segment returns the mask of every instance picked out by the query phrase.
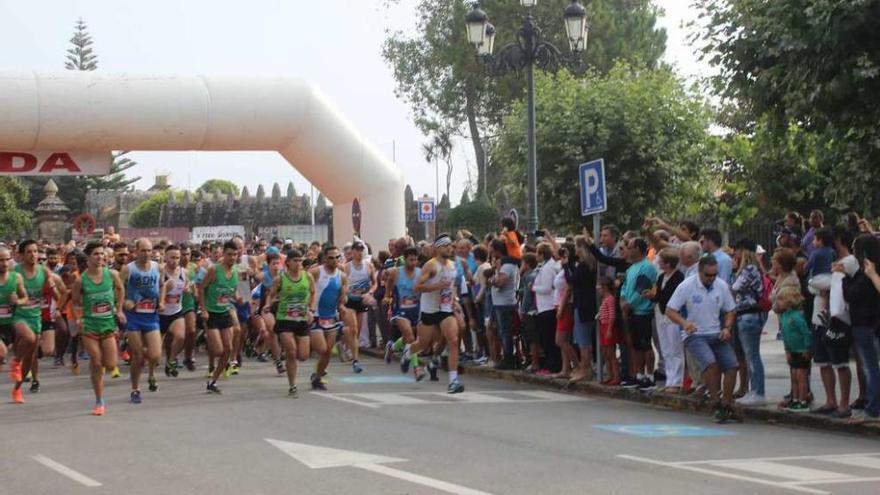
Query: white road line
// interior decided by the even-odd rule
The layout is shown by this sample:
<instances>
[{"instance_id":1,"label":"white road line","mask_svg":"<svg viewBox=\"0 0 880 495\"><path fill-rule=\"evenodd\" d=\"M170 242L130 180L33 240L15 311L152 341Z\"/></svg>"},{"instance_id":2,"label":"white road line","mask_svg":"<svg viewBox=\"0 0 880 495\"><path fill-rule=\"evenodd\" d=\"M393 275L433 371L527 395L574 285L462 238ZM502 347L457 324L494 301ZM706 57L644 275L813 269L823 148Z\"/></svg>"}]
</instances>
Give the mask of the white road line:
<instances>
[{"instance_id":1,"label":"white road line","mask_svg":"<svg viewBox=\"0 0 880 495\"><path fill-rule=\"evenodd\" d=\"M419 475L378 464L358 464L351 467L353 467L376 473L432 488L456 495L491 495L489 493Z\"/></svg>"},{"instance_id":2,"label":"white road line","mask_svg":"<svg viewBox=\"0 0 880 495\"><path fill-rule=\"evenodd\" d=\"M839 479L850 479L855 477L835 472L808 468L775 462L763 461L737 461L735 462L717 462L710 465L726 469L733 469L768 476L800 481L825 481Z\"/></svg>"},{"instance_id":3,"label":"white road line","mask_svg":"<svg viewBox=\"0 0 880 495\"><path fill-rule=\"evenodd\" d=\"M408 406L431 405L460 404L496 404L588 401L589 399L563 394L539 391L522 391L518 390L506 391L494 391L468 392L463 394L451 395L441 392L422 392L376 393L372 392L354 393L316 393L318 396L355 404L375 409L385 406ZM505 397L499 394L509 393L521 395L526 398ZM430 401L429 397L435 399Z\"/></svg>"},{"instance_id":4,"label":"white road line","mask_svg":"<svg viewBox=\"0 0 880 495\"><path fill-rule=\"evenodd\" d=\"M827 484L848 483L858 483L873 482L880 481L880 477L869 477L857 478L853 477L855 478L833 480L819 481L788 482L784 484L795 485Z\"/></svg>"},{"instance_id":5,"label":"white road line","mask_svg":"<svg viewBox=\"0 0 880 495\"><path fill-rule=\"evenodd\" d=\"M823 462L827 462L844 465L865 468L880 470L880 457L869 456L865 455L859 455L857 456L852 456L833 458L828 458L822 459Z\"/></svg>"},{"instance_id":6,"label":"white road line","mask_svg":"<svg viewBox=\"0 0 880 495\"><path fill-rule=\"evenodd\" d=\"M773 457L755 458L716 459L712 460L691 461L671 462L671 464L691 465L708 464L743 461L779 461L802 460L823 460L845 458L850 457L873 456L880 456L880 451L873 453L839 454L824 455L802 456Z\"/></svg>"},{"instance_id":7,"label":"white road line","mask_svg":"<svg viewBox=\"0 0 880 495\"><path fill-rule=\"evenodd\" d=\"M759 484L801 492L819 495L829 495L829 492L795 485L789 483L773 481L707 469L696 467L682 463L670 462L665 462L636 456L626 455L617 455L617 457L634 461L666 467L680 469L716 477L720 477Z\"/></svg>"},{"instance_id":8,"label":"white road line","mask_svg":"<svg viewBox=\"0 0 880 495\"><path fill-rule=\"evenodd\" d=\"M432 402L409 396L396 393L365 393L363 394L350 394L356 397L378 402L377 406L394 405L420 405L431 404ZM367 402L367 404L372 404L371 402Z\"/></svg>"},{"instance_id":9,"label":"white road line","mask_svg":"<svg viewBox=\"0 0 880 495\"><path fill-rule=\"evenodd\" d=\"M43 455L32 455L32 459L57 472L87 487L98 487L103 485L101 483L53 460Z\"/></svg>"},{"instance_id":10,"label":"white road line","mask_svg":"<svg viewBox=\"0 0 880 495\"><path fill-rule=\"evenodd\" d=\"M339 394L320 393L316 392L311 392L311 394L320 397L331 399L354 404L370 408L377 409L382 406L379 404L375 404L367 403L352 399L347 398Z\"/></svg>"}]
</instances>

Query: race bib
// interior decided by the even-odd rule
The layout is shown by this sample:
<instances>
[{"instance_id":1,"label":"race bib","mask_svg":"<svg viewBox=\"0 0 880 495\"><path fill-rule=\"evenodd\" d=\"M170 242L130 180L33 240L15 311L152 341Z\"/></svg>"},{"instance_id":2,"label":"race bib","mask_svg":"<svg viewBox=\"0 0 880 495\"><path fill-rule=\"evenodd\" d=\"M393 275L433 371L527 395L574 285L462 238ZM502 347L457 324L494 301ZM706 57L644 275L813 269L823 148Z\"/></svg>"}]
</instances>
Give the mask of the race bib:
<instances>
[{"instance_id":1,"label":"race bib","mask_svg":"<svg viewBox=\"0 0 880 495\"><path fill-rule=\"evenodd\" d=\"M419 302L418 298L413 296L403 296L400 300L400 308L413 308L417 306Z\"/></svg>"},{"instance_id":2,"label":"race bib","mask_svg":"<svg viewBox=\"0 0 880 495\"><path fill-rule=\"evenodd\" d=\"M231 301L231 297L226 294L222 294L218 296L217 301L218 305L229 305Z\"/></svg>"},{"instance_id":3,"label":"race bib","mask_svg":"<svg viewBox=\"0 0 880 495\"><path fill-rule=\"evenodd\" d=\"M22 305L22 309L31 309L29 310L37 309L42 307L42 298L38 297L37 298L29 297L26 304Z\"/></svg>"},{"instance_id":4,"label":"race bib","mask_svg":"<svg viewBox=\"0 0 880 495\"><path fill-rule=\"evenodd\" d=\"M440 304L443 305L451 305L453 301L453 295L452 291L444 290L442 290L440 296Z\"/></svg>"},{"instance_id":5,"label":"race bib","mask_svg":"<svg viewBox=\"0 0 880 495\"><path fill-rule=\"evenodd\" d=\"M143 299L136 303L135 310L136 313L152 313L156 312L156 301L152 299Z\"/></svg>"},{"instance_id":6,"label":"race bib","mask_svg":"<svg viewBox=\"0 0 880 495\"><path fill-rule=\"evenodd\" d=\"M110 303L106 302L100 302L92 305L91 308L91 314L94 316L106 316L112 313L112 307Z\"/></svg>"},{"instance_id":7,"label":"race bib","mask_svg":"<svg viewBox=\"0 0 880 495\"><path fill-rule=\"evenodd\" d=\"M13 313L13 307L10 305L0 305L0 318L8 318L12 317Z\"/></svg>"},{"instance_id":8,"label":"race bib","mask_svg":"<svg viewBox=\"0 0 880 495\"><path fill-rule=\"evenodd\" d=\"M165 303L170 305L174 305L178 304L181 300L181 295L175 295L167 294L165 298Z\"/></svg>"},{"instance_id":9,"label":"race bib","mask_svg":"<svg viewBox=\"0 0 880 495\"><path fill-rule=\"evenodd\" d=\"M301 320L305 318L306 314L306 309L304 305L298 304L289 304L286 310L286 316L288 320Z\"/></svg>"},{"instance_id":10,"label":"race bib","mask_svg":"<svg viewBox=\"0 0 880 495\"><path fill-rule=\"evenodd\" d=\"M319 318L318 321L318 325L323 328L330 328L336 325L336 319L332 318Z\"/></svg>"}]
</instances>

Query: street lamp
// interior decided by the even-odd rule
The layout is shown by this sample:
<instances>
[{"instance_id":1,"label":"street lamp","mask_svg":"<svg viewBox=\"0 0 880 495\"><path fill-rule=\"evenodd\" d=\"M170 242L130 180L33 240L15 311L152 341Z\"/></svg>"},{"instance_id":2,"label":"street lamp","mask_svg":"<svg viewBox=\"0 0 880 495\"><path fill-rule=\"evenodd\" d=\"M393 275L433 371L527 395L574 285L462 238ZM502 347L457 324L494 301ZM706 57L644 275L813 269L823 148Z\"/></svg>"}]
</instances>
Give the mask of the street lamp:
<instances>
[{"instance_id":1,"label":"street lamp","mask_svg":"<svg viewBox=\"0 0 880 495\"><path fill-rule=\"evenodd\" d=\"M542 31L536 24L531 12L527 11L515 42L501 47L497 55L493 54L496 29L489 21L489 17L480 7L479 2L474 3L472 9L465 17L468 39L475 47L478 55L489 72L499 75L510 72L526 71L528 86L528 115L527 136L528 146L527 181L528 185L527 228L530 232L538 229L536 153L535 132L535 105L534 66L555 73L562 65L577 73L583 68L581 54L586 48L588 32L587 12L578 0L571 0L570 4L563 12L564 27L570 50L566 55L553 44L543 39ZM519 0L522 6L528 8L536 6L538 0Z\"/></svg>"}]
</instances>

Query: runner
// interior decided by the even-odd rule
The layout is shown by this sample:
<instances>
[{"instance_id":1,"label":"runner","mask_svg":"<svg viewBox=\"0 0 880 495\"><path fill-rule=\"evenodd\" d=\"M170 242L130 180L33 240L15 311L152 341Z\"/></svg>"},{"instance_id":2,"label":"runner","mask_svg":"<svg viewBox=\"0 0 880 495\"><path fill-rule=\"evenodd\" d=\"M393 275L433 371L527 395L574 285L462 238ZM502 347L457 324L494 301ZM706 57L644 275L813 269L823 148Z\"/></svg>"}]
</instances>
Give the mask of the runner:
<instances>
[{"instance_id":1,"label":"runner","mask_svg":"<svg viewBox=\"0 0 880 495\"><path fill-rule=\"evenodd\" d=\"M60 319L59 308L63 305L67 290L60 276L56 274L42 263L37 266L45 267L47 276L56 289L51 289L49 284L43 284L40 310L41 330L37 337L38 345L34 350L34 357L30 375L31 379L30 393L36 393L40 392L39 369L39 358L55 355L56 333L56 321Z\"/></svg>"},{"instance_id":2,"label":"runner","mask_svg":"<svg viewBox=\"0 0 880 495\"><path fill-rule=\"evenodd\" d=\"M22 380L31 370L33 363L36 359L37 341L42 330L41 309L44 293L48 289L49 293L58 297L60 294L49 269L37 263L38 257L38 246L35 240L24 240L18 247L20 258L20 264L16 265L15 272L19 274L23 280L23 287L27 294L26 299L15 306L13 314L13 324L15 332L15 357L10 368L10 377L15 384L12 393L13 402L24 403L21 391Z\"/></svg>"},{"instance_id":3,"label":"runner","mask_svg":"<svg viewBox=\"0 0 880 495\"><path fill-rule=\"evenodd\" d=\"M454 310L456 267L452 260L453 254L452 241L448 234L441 234L434 242L435 256L424 265L415 285L415 290L421 294L420 308L421 312L418 340L411 346L411 353L416 356L422 349L431 349L433 344L442 336L446 340L448 351L449 384L447 392L451 394L464 392L464 388L458 378L459 336L459 325L454 315ZM425 373L421 366L417 366L415 371L418 382L424 378Z\"/></svg>"},{"instance_id":4,"label":"runner","mask_svg":"<svg viewBox=\"0 0 880 495\"><path fill-rule=\"evenodd\" d=\"M312 389L326 390L326 383L324 379L338 331L344 325L340 319L340 310L344 306L347 290L347 277L343 271L338 269L338 264L341 256L337 247L328 244L323 250L323 263L311 269L310 274L315 281L317 299L317 313L314 324L311 330L312 344L319 357L315 373L310 376Z\"/></svg>"},{"instance_id":5,"label":"runner","mask_svg":"<svg viewBox=\"0 0 880 495\"><path fill-rule=\"evenodd\" d=\"M128 342L128 351L131 357L130 364L131 387L130 400L132 404L140 404L142 400L139 382L145 358L148 363L148 385L151 392L158 390L158 384L155 375L155 369L160 360L162 344L160 332L159 312L164 310L165 286L160 283L160 275L159 264L151 260L152 254L152 243L143 237L135 242L135 260L123 266L120 276L125 283L126 297L124 304L125 316L125 336Z\"/></svg>"},{"instance_id":6,"label":"runner","mask_svg":"<svg viewBox=\"0 0 880 495\"><path fill-rule=\"evenodd\" d=\"M241 352L247 334L252 316L251 308L253 287L251 283L257 268L255 257L246 254L244 240L240 237L236 237L231 240L235 243L237 250L236 266L238 275L238 280L236 288L237 297L234 306L235 311L232 311L233 325L233 349L229 365L226 371L227 376L238 374L240 368Z\"/></svg>"},{"instance_id":7,"label":"runner","mask_svg":"<svg viewBox=\"0 0 880 495\"><path fill-rule=\"evenodd\" d=\"M186 276L189 283L183 293L181 304L181 309L185 324L184 342L183 346L184 350L184 358L183 365L190 373L195 371L195 363L193 357L195 348L196 332L196 304L194 295L195 291L195 286L204 275L204 270L199 267L197 263L193 262L193 257L194 253L188 244L181 245L181 257L180 266L187 271ZM173 353L172 358L176 361L178 355Z\"/></svg>"},{"instance_id":8,"label":"runner","mask_svg":"<svg viewBox=\"0 0 880 495\"><path fill-rule=\"evenodd\" d=\"M16 305L27 303L27 293L24 287L22 278L20 274L9 269L12 259L11 252L5 247L0 247L0 367L7 356L8 349L13 343L16 332L13 327L13 315Z\"/></svg>"},{"instance_id":9,"label":"runner","mask_svg":"<svg viewBox=\"0 0 880 495\"><path fill-rule=\"evenodd\" d=\"M276 320L274 331L278 336L286 357L286 365L289 388L288 395L294 398L299 397L296 385L297 359L304 361L310 356L310 325L315 309L315 285L311 275L302 269L303 254L298 250L294 249L286 253L286 270L275 278L266 303L271 307L277 300Z\"/></svg>"},{"instance_id":10,"label":"runner","mask_svg":"<svg viewBox=\"0 0 880 495\"><path fill-rule=\"evenodd\" d=\"M125 295L125 290L118 272L106 268L104 247L98 241L92 241L86 246L87 268L74 283L71 293L73 304L82 308L82 315L77 324L82 330L84 347L90 358L89 362L91 382L95 395L95 405L92 414L96 416L103 416L105 412L103 371L115 369L117 348L115 334L117 327L117 321L126 322L126 317L122 305Z\"/></svg>"},{"instance_id":11,"label":"runner","mask_svg":"<svg viewBox=\"0 0 880 495\"><path fill-rule=\"evenodd\" d=\"M162 282L165 291L164 302L164 308L159 311L160 325L160 331L163 336L163 340L166 357L166 362L164 370L166 376L178 377L178 370L173 361L183 348L185 335L186 325L183 313L183 295L189 291L189 282L186 271L180 266L181 256L181 250L177 245L171 244L165 248L165 264L162 273Z\"/></svg>"},{"instance_id":12,"label":"runner","mask_svg":"<svg viewBox=\"0 0 880 495\"><path fill-rule=\"evenodd\" d=\"M422 271L418 266L418 250L412 246L403 251L404 267L387 269L386 295L385 302L388 306L393 303L391 322L403 335L394 342L390 341L386 344L385 362L390 364L392 351L403 352L400 362L401 373L407 373L411 365L415 367L418 363L418 356L411 354L411 346L415 341L414 328L417 328L419 320L419 296L415 291L415 283Z\"/></svg>"},{"instance_id":13,"label":"runner","mask_svg":"<svg viewBox=\"0 0 880 495\"><path fill-rule=\"evenodd\" d=\"M364 259L364 255L366 247L363 242L358 241L353 244L351 252L352 260L345 264L345 272L348 278L349 286L345 308L349 310L346 315L346 325L349 329L348 341L353 357L352 368L355 373L362 373L363 369L359 362L360 332L363 327L369 309L375 302L373 295L377 288L376 274L372 263Z\"/></svg>"},{"instance_id":14,"label":"runner","mask_svg":"<svg viewBox=\"0 0 880 495\"><path fill-rule=\"evenodd\" d=\"M240 304L239 296L236 292L238 277L236 262L238 251L235 241L228 241L223 246L223 253L220 261L209 268L198 288L199 300L201 307L201 316L206 324L206 338L209 352L218 358L217 366L212 369L206 388L208 393L221 394L221 389L217 386L217 381L223 373L232 353L233 347L232 336L234 324L231 313L233 301Z\"/></svg>"},{"instance_id":15,"label":"runner","mask_svg":"<svg viewBox=\"0 0 880 495\"><path fill-rule=\"evenodd\" d=\"M282 263L281 257L276 247L271 246L267 249L266 262L262 269L262 283L263 289L261 293L261 315L263 320L262 333L262 348L258 359L265 354L265 346L268 346L278 374L285 374L285 368L281 356L281 351L277 336L274 332L274 327L276 323L275 316L277 312L277 299L274 305L267 304L270 290L281 271Z\"/></svg>"}]
</instances>

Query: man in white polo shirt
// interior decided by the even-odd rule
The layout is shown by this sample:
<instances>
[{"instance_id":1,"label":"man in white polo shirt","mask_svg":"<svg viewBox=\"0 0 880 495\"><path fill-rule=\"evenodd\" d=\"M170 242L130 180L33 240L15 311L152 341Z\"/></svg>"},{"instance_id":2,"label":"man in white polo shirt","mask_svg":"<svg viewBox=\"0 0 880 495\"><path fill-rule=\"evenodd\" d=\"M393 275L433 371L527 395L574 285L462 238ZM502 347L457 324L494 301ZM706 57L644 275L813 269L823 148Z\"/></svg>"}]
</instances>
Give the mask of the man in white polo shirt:
<instances>
[{"instance_id":1,"label":"man in white polo shirt","mask_svg":"<svg viewBox=\"0 0 880 495\"><path fill-rule=\"evenodd\" d=\"M742 421L732 408L733 394L738 368L738 363L731 342L732 328L735 322L735 302L726 282L718 278L719 264L714 256L710 255L700 258L698 276L688 278L679 285L667 305L666 316L682 328L682 336L688 353L697 363L713 404L713 412L716 422ZM722 401L717 403L719 387L722 391Z\"/></svg>"}]
</instances>

